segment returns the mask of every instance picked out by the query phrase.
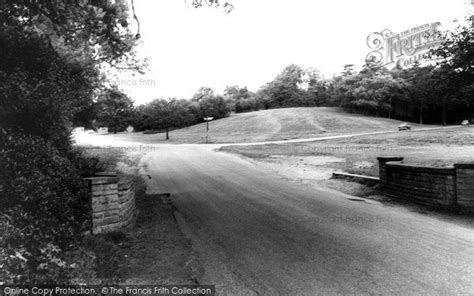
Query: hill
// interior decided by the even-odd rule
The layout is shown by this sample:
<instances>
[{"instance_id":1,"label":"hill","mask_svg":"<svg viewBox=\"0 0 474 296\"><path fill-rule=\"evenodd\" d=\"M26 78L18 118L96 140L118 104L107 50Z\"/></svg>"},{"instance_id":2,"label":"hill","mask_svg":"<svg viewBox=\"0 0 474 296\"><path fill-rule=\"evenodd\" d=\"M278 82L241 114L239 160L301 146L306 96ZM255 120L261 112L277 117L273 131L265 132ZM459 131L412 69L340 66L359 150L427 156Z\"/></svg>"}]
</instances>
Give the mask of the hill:
<instances>
[{"instance_id":1,"label":"hill","mask_svg":"<svg viewBox=\"0 0 474 296\"><path fill-rule=\"evenodd\" d=\"M246 113L233 114L229 117L209 122L210 129L209 134L212 143L224 143L253 142L308 138L323 136L389 130L394 130L403 122L396 120L347 113L338 108L328 107L302 107L298 108L288 108L265 110ZM130 134L122 133L114 136L120 139L137 141L144 143L170 142L175 143L205 143L206 123L196 125L176 130L170 132L170 140L166 142L164 133L151 134L135 133Z\"/></svg>"}]
</instances>

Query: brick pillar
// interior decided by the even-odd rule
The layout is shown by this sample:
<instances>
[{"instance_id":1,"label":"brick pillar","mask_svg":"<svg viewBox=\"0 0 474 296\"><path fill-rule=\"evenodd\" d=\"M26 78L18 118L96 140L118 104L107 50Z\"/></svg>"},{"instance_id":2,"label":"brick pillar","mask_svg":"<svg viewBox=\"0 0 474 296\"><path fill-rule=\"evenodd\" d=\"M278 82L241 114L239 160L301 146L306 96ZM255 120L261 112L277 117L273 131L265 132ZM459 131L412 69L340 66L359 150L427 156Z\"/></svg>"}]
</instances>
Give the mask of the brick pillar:
<instances>
[{"instance_id":1,"label":"brick pillar","mask_svg":"<svg viewBox=\"0 0 474 296\"><path fill-rule=\"evenodd\" d=\"M387 181L386 168L386 162L397 161L401 161L405 158L401 157L395 157L391 156L393 157L377 157L377 159L379 163L379 183L382 188L386 185Z\"/></svg>"},{"instance_id":2,"label":"brick pillar","mask_svg":"<svg viewBox=\"0 0 474 296\"><path fill-rule=\"evenodd\" d=\"M89 189L90 193L92 208L92 233L96 234L116 230L120 219L119 213L120 211L119 205L118 182L118 177L98 176L96 177L92 177L84 178Z\"/></svg>"},{"instance_id":3,"label":"brick pillar","mask_svg":"<svg viewBox=\"0 0 474 296\"><path fill-rule=\"evenodd\" d=\"M462 164L456 164L454 165L456 173L456 190L457 204L461 207L470 210L474 210L474 163L466 163Z\"/></svg>"}]
</instances>

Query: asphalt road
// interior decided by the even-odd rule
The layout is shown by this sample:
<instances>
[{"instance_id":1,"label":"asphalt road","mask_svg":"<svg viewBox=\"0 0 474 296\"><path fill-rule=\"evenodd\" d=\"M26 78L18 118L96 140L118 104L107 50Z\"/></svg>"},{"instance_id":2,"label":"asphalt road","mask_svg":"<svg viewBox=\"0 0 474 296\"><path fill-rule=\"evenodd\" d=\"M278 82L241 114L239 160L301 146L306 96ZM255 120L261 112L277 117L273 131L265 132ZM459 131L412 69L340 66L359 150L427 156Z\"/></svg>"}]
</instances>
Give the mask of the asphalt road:
<instances>
[{"instance_id":1,"label":"asphalt road","mask_svg":"<svg viewBox=\"0 0 474 296\"><path fill-rule=\"evenodd\" d=\"M220 295L302 295L355 294L437 294L441 295L462 294L474 294L474 229L395 207L389 207L376 203L351 200L350 196L332 191L318 190L287 181L236 156L212 151L204 145L162 145L150 152L141 160L152 177L148 185L149 191L157 193L169 192L185 223L181 223L192 240L206 270L202 283L215 284Z\"/></svg>"}]
</instances>

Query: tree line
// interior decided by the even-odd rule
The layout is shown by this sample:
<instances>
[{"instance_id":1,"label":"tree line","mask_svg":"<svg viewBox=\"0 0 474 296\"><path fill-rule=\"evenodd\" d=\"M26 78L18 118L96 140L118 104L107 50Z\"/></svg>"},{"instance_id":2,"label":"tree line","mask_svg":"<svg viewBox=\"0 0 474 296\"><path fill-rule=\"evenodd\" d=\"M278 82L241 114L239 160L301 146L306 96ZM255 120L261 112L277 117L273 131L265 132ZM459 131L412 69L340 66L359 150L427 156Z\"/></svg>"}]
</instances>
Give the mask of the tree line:
<instances>
[{"instance_id":1,"label":"tree line","mask_svg":"<svg viewBox=\"0 0 474 296\"><path fill-rule=\"evenodd\" d=\"M237 113L284 107L316 107L321 106L340 107L348 112L385 117L424 124L454 124L474 117L474 42L472 26L464 26L445 34L445 40L440 47L431 50L428 55L437 62L423 67L416 63L413 67L405 69L397 68L389 70L373 61L368 60L360 71L356 71L354 65L345 65L340 74L330 78L324 78L316 68L304 69L294 64L288 65L271 81L254 92L236 85L226 87L222 95L216 94L208 87L202 87L189 99L157 99L147 104L134 108L131 99L120 93L122 100L109 100L110 93L98 101L97 119L96 124L109 126L114 131L123 130L125 126L131 124L138 130L168 131L202 122L204 117L224 118L232 112ZM128 111L121 115L123 109L120 104ZM110 113L110 109L117 110Z\"/></svg>"}]
</instances>

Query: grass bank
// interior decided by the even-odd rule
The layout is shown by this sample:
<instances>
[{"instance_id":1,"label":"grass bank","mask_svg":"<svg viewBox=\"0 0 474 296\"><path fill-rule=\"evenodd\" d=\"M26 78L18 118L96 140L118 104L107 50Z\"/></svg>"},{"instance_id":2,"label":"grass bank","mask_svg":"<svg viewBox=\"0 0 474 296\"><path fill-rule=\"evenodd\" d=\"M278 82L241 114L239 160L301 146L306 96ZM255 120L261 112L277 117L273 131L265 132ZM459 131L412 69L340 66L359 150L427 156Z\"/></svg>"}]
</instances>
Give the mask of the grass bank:
<instances>
[{"instance_id":1,"label":"grass bank","mask_svg":"<svg viewBox=\"0 0 474 296\"><path fill-rule=\"evenodd\" d=\"M391 130L395 130L402 122L397 120L346 113L341 108L330 107L302 107L298 108L287 108L263 110L246 113L233 114L229 117L209 122L209 134L211 143L233 143L270 141L308 138L357 133ZM118 140L138 142L143 144L158 143L205 143L206 129L207 124L203 123L188 127L171 131L169 140L165 141L165 133L146 134L142 133L121 133L107 136ZM413 123L414 128L419 126Z\"/></svg>"}]
</instances>

